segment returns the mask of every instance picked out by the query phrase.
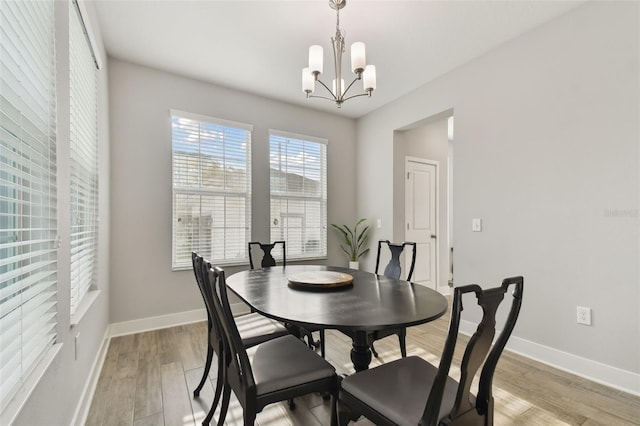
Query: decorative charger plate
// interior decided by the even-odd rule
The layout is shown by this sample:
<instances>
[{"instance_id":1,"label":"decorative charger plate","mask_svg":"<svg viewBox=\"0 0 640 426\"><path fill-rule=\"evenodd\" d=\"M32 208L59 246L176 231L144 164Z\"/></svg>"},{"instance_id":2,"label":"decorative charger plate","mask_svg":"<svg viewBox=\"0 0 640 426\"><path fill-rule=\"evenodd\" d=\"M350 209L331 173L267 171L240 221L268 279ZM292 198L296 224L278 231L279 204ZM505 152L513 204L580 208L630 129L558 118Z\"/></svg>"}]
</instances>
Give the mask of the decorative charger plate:
<instances>
[{"instance_id":1,"label":"decorative charger plate","mask_svg":"<svg viewBox=\"0 0 640 426\"><path fill-rule=\"evenodd\" d=\"M289 284L292 286L308 289L318 289L316 290L332 289L352 285L353 281L353 276L345 273L333 271L307 271L293 274L288 277Z\"/></svg>"}]
</instances>

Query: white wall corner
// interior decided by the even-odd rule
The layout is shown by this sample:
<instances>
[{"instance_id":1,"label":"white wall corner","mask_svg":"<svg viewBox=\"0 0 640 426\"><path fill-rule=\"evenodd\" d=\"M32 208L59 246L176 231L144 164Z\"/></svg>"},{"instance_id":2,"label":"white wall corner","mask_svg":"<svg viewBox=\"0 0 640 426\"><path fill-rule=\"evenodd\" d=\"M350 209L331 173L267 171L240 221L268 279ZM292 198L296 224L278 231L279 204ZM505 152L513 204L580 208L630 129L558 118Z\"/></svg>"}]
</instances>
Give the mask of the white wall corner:
<instances>
[{"instance_id":1,"label":"white wall corner","mask_svg":"<svg viewBox=\"0 0 640 426\"><path fill-rule=\"evenodd\" d=\"M70 424L80 426L85 425L98 382L107 353L110 341L110 326L107 325L101 345L93 364L89 375L85 384L84 388Z\"/></svg>"},{"instance_id":2,"label":"white wall corner","mask_svg":"<svg viewBox=\"0 0 640 426\"><path fill-rule=\"evenodd\" d=\"M601 384L610 387L635 395L640 397L640 374L625 370L571 354L511 335L505 349L515 353L558 369ZM471 336L477 328L477 324L468 321L462 320L460 324L460 333Z\"/></svg>"}]
</instances>

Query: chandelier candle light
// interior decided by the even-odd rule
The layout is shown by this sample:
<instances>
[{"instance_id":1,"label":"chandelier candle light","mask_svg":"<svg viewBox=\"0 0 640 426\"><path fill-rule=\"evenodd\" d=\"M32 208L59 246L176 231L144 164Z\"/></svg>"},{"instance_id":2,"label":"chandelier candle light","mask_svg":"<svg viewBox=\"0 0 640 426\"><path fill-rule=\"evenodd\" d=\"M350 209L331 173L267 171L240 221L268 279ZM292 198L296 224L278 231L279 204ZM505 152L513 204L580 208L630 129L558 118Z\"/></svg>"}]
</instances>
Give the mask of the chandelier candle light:
<instances>
[{"instance_id":1,"label":"chandelier candle light","mask_svg":"<svg viewBox=\"0 0 640 426\"><path fill-rule=\"evenodd\" d=\"M318 45L312 45L309 49L309 67L302 70L302 89L308 98L316 97L334 101L339 108L347 100L361 96L371 96L372 91L376 88L376 71L374 65L366 65L365 45L361 42L354 42L351 47L351 68L356 77L345 89L345 83L342 77L342 56L345 50L345 42L344 33L339 27L339 12L346 4L346 0L329 0L330 7L336 10L336 35L331 38L334 56L335 77L333 80L331 89L318 78L323 71L323 47ZM347 96L348 92L357 80L362 80L364 93ZM316 81L322 85L329 93L331 97L314 95Z\"/></svg>"}]
</instances>

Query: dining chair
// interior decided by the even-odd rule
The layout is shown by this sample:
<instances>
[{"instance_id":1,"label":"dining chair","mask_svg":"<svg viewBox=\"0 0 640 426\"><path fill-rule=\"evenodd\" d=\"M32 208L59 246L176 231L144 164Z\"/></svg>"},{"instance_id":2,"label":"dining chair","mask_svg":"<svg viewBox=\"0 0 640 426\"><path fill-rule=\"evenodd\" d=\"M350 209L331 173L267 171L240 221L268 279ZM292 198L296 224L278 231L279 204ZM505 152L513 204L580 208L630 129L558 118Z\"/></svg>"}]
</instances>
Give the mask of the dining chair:
<instances>
[{"instance_id":1,"label":"dining chair","mask_svg":"<svg viewBox=\"0 0 640 426\"><path fill-rule=\"evenodd\" d=\"M208 339L207 354L203 375L198 385L193 392L194 397L198 397L208 377L214 354L216 354L218 362L217 380L212 407L217 407L223 386L222 381L224 365L222 363L222 338L216 323L215 316L211 305L207 303L209 290L205 284L202 275L203 267L210 268L210 263L196 253L192 251L192 264L197 283L204 301L207 312ZM237 323L243 346L251 347L268 340L289 334L288 330L278 322L257 314L245 314L237 317Z\"/></svg>"},{"instance_id":2,"label":"dining chair","mask_svg":"<svg viewBox=\"0 0 640 426\"><path fill-rule=\"evenodd\" d=\"M443 425L493 425L494 399L492 393L492 380L499 359L515 325L521 307L523 290L523 277L506 278L500 287L484 290L477 285L457 287L454 291L449 330L441 358L438 366L416 356L402 358L350 376L342 380L338 404L338 420L341 425L362 415L377 425L403 425L407 424L428 426ZM473 292L477 303L482 309L483 315L477 329L466 345L460 368L460 380L456 381L449 374L456 346L462 309L462 295ZM496 313L508 289L513 286L511 307L498 338L492 344L496 331ZM471 386L477 371L481 371L476 395L471 393Z\"/></svg>"},{"instance_id":3,"label":"dining chair","mask_svg":"<svg viewBox=\"0 0 640 426\"><path fill-rule=\"evenodd\" d=\"M286 241L276 241L272 243L248 242L248 250L250 265L250 269L256 269L257 261L256 256L262 253L260 264L262 268L273 267L277 265L276 259L272 254L273 249L277 246L281 246L281 265L286 268ZM310 347L315 348L320 347L321 354L324 359L325 355L325 331L323 327L306 325L305 327L291 323L284 324L291 333L301 338L306 337ZM319 332L319 340L314 340L312 332Z\"/></svg>"},{"instance_id":4,"label":"dining chair","mask_svg":"<svg viewBox=\"0 0 640 426\"><path fill-rule=\"evenodd\" d=\"M392 243L388 240L379 240L378 245L375 270L375 274L379 274L380 260L383 244L386 245L390 253L390 259L383 272L383 275L390 278L399 279L401 278L402 270L400 261L400 257L407 246L412 246L412 255L408 273L406 277L406 281L410 281L414 272L416 257L416 248L417 246L415 242L407 242L405 241L399 244Z\"/></svg>"},{"instance_id":5,"label":"dining chair","mask_svg":"<svg viewBox=\"0 0 640 426\"><path fill-rule=\"evenodd\" d=\"M389 278L400 279L402 275L402 271L400 259L405 247L412 247L411 259L409 266L409 270L405 278L406 282L411 280L415 268L416 256L416 248L417 246L415 242L403 242L399 244L392 243L388 240L379 240L376 260L375 273L379 275L380 261L383 245L386 245L390 254L390 259L383 272L383 275ZM398 335L399 344L402 358L406 357L406 327L388 329L371 331L368 335L371 350L374 356L378 358L378 354L375 348L373 342L392 335Z\"/></svg>"},{"instance_id":6,"label":"dining chair","mask_svg":"<svg viewBox=\"0 0 640 426\"><path fill-rule=\"evenodd\" d=\"M272 253L273 249L277 246L281 246L281 265L286 266L286 241L276 241L272 243L250 242L248 244L248 251L250 264L250 268L254 270L254 261L259 253L258 250L262 251L260 263L262 268L276 266L277 262Z\"/></svg>"},{"instance_id":7,"label":"dining chair","mask_svg":"<svg viewBox=\"0 0 640 426\"><path fill-rule=\"evenodd\" d=\"M243 408L244 425L253 425L257 414L268 404L292 399L312 392L327 393L331 395L332 403L332 425L336 425L336 403L339 380L334 367L294 336L289 335L270 340L248 349L243 344L229 305L224 270L218 267L202 271L205 283L209 289L210 302L217 317L223 339L224 363L224 387L220 417L217 424L223 425L229 405L232 390ZM209 419L216 408L212 406Z\"/></svg>"}]
</instances>

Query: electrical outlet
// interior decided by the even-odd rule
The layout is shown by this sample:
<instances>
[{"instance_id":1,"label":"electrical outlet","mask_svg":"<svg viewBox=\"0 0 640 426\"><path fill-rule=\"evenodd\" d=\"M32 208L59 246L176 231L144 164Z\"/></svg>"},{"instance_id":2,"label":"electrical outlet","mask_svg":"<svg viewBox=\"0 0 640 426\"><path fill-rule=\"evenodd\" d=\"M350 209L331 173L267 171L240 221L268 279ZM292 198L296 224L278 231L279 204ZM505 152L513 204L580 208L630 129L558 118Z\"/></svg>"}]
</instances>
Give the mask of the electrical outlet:
<instances>
[{"instance_id":1,"label":"electrical outlet","mask_svg":"<svg viewBox=\"0 0 640 426\"><path fill-rule=\"evenodd\" d=\"M577 323L581 324L590 325L591 325L591 308L578 306L577 309Z\"/></svg>"}]
</instances>

